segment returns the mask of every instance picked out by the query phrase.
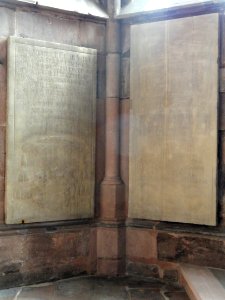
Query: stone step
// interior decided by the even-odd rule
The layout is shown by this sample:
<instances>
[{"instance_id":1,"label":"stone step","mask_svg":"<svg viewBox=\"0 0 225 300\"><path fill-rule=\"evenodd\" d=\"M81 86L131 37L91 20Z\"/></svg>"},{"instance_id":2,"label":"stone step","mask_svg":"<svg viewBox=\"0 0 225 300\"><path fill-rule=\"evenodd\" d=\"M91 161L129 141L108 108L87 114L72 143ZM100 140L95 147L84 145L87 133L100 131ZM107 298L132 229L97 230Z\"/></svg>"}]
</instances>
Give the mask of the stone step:
<instances>
[{"instance_id":1,"label":"stone step","mask_svg":"<svg viewBox=\"0 0 225 300\"><path fill-rule=\"evenodd\" d=\"M194 266L182 264L180 267L180 274L181 284L183 285L191 300L225 300L225 270L215 269L204 267Z\"/></svg>"}]
</instances>

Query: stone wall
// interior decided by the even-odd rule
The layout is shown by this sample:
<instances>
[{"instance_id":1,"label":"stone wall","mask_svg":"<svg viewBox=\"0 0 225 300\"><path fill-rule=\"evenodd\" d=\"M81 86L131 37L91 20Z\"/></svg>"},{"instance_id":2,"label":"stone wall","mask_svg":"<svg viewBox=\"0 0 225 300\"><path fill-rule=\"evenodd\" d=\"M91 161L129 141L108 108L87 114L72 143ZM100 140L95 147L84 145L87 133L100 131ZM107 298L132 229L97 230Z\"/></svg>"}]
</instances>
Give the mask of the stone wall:
<instances>
[{"instance_id":1,"label":"stone wall","mask_svg":"<svg viewBox=\"0 0 225 300\"><path fill-rule=\"evenodd\" d=\"M50 281L73 276L87 274L93 274L96 268L95 239L95 229L87 225L71 226L58 226L46 228L32 229L19 229L15 230L1 231L0 236L0 254L1 258L0 265L1 274L0 279L0 288L4 288L41 282Z\"/></svg>"},{"instance_id":2,"label":"stone wall","mask_svg":"<svg viewBox=\"0 0 225 300\"><path fill-rule=\"evenodd\" d=\"M128 174L129 164L129 117L130 95L129 69L130 59L130 25L134 24L194 15L218 11L220 14L220 79L219 110L218 145L219 149L218 158L219 165L218 170L218 225L215 227L163 222L132 219L127 219L126 226L126 266L127 273L134 274L134 273L148 276L163 277L170 280L177 280L177 272L179 263L187 263L207 266L224 268L223 260L225 248L225 188L224 184L225 160L225 113L224 81L225 53L225 35L225 17L223 9L214 7L205 8L199 7L182 10L177 10L171 11L132 17L132 18L121 20L121 96L121 173L122 179L125 184L127 208L129 199L128 190L129 178Z\"/></svg>"},{"instance_id":3,"label":"stone wall","mask_svg":"<svg viewBox=\"0 0 225 300\"><path fill-rule=\"evenodd\" d=\"M212 227L183 224L131 219L127 219L128 204L129 162L129 70L130 48L129 36L130 24L140 22L147 22L151 20L178 17L185 15L200 14L201 10L176 11L172 14L150 15L120 21L120 30L117 22L112 17L107 22L97 19L53 11L34 8L27 6L12 6L8 7L0 5L0 170L0 288L39 282L86 273L92 274L113 275L128 273L165 278L167 280L177 280L177 274L178 264L182 262L224 268L223 260L225 249L225 187L224 183L225 173L225 90L224 86L225 50L224 38L225 20L224 13L220 8L221 46L221 59L219 112L220 116L219 129L219 219L217 227ZM6 105L7 56L6 49L8 35L31 38L80 46L90 47L98 49L97 104L96 170L95 220L83 220L26 225L8 226L4 225L4 200ZM108 9L111 16L113 15L113 0L108 0ZM105 126L108 138L105 144ZM106 156L107 161L105 165L105 148L108 152ZM106 68L108 73L106 82Z\"/></svg>"},{"instance_id":4,"label":"stone wall","mask_svg":"<svg viewBox=\"0 0 225 300\"><path fill-rule=\"evenodd\" d=\"M96 151L96 203L98 203L99 186L104 174L104 111L105 89L105 34L106 26L104 20L50 10L39 9L24 5L17 6L0 4L0 258L0 288L45 281L87 273L95 273L96 267L96 231L90 220L43 223L27 225L9 226L4 225L4 211L5 163L6 113L7 81L7 36L13 36L37 39L47 41L94 48L98 50L97 75L97 120Z\"/></svg>"}]
</instances>

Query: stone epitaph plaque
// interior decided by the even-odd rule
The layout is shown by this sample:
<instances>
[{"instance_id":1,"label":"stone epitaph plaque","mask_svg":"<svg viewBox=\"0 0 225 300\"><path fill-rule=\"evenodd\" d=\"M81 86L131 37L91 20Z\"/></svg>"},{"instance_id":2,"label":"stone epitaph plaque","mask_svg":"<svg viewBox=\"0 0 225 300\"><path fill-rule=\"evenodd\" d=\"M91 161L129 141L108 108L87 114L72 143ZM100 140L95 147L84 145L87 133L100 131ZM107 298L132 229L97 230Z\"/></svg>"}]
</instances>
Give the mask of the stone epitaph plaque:
<instances>
[{"instance_id":1,"label":"stone epitaph plaque","mask_svg":"<svg viewBox=\"0 0 225 300\"><path fill-rule=\"evenodd\" d=\"M130 134L129 209L129 217L136 218L212 225L216 225L217 147L217 108L218 86L218 14L210 14L131 26L131 111Z\"/></svg>"},{"instance_id":2,"label":"stone epitaph plaque","mask_svg":"<svg viewBox=\"0 0 225 300\"><path fill-rule=\"evenodd\" d=\"M93 217L94 197L95 138L96 74L96 50L21 38L10 37L8 43L8 106L6 168L6 201L5 208L7 224L63 220Z\"/></svg>"}]
</instances>

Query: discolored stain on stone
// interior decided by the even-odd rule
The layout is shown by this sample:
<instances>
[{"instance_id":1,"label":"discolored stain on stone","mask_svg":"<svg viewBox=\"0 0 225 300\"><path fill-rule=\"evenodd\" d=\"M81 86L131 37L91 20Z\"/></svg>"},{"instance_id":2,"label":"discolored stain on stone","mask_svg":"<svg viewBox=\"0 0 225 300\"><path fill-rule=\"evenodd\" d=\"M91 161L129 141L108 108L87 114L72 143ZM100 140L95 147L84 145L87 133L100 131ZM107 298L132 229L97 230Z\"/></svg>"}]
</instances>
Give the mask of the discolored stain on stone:
<instances>
[{"instance_id":1,"label":"discolored stain on stone","mask_svg":"<svg viewBox=\"0 0 225 300\"><path fill-rule=\"evenodd\" d=\"M224 256L225 254L225 242L223 238L219 239L215 239L205 236L197 236L183 235L164 233L158 233L158 256L160 260L174 261L207 266L212 267L221 268L225 268Z\"/></svg>"},{"instance_id":2,"label":"discolored stain on stone","mask_svg":"<svg viewBox=\"0 0 225 300\"><path fill-rule=\"evenodd\" d=\"M34 233L26 235L16 235L2 236L0 246L0 255L1 259L0 268L0 288L7 288L24 285L66 278L88 273L90 269L91 258L91 251L90 244L91 236L89 228L82 228L84 229L73 230L70 232L63 231L61 232L57 231L52 233Z\"/></svg>"}]
</instances>

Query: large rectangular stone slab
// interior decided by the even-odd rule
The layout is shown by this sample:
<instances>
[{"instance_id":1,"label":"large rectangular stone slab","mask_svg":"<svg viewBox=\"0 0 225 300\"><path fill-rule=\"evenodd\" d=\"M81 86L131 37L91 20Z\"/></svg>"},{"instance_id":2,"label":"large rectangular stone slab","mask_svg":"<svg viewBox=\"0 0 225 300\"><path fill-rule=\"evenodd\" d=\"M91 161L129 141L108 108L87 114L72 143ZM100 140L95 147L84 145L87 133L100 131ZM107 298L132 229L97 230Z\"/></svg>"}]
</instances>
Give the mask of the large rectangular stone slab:
<instances>
[{"instance_id":1,"label":"large rectangular stone slab","mask_svg":"<svg viewBox=\"0 0 225 300\"><path fill-rule=\"evenodd\" d=\"M8 43L8 91L7 116L6 187L6 202L5 207L6 223L11 224L74 219L79 218L88 218L93 216L95 172L95 122L96 90L96 61L97 55L96 50L29 39L10 37Z\"/></svg>"},{"instance_id":2,"label":"large rectangular stone slab","mask_svg":"<svg viewBox=\"0 0 225 300\"><path fill-rule=\"evenodd\" d=\"M130 138L129 199L129 217L134 218L212 225L216 225L217 149L217 122L218 74L218 14L210 14L131 26L131 107Z\"/></svg>"}]
</instances>

